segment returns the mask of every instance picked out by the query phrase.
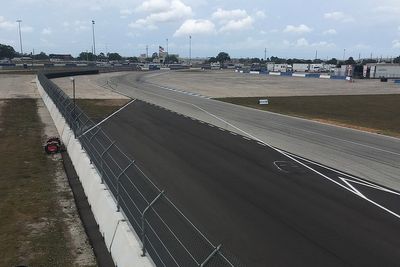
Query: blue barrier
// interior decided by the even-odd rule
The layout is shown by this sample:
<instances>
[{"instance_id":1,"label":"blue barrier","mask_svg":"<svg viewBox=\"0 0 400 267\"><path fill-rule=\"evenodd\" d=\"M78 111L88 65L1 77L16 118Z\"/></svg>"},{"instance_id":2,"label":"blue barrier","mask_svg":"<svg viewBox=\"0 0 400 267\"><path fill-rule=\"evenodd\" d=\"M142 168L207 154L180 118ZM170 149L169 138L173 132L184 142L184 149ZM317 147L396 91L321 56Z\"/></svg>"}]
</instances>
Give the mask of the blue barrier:
<instances>
[{"instance_id":1,"label":"blue barrier","mask_svg":"<svg viewBox=\"0 0 400 267\"><path fill-rule=\"evenodd\" d=\"M329 78L332 79L341 80L345 80L346 78L346 76L337 76L333 75Z\"/></svg>"},{"instance_id":2,"label":"blue barrier","mask_svg":"<svg viewBox=\"0 0 400 267\"><path fill-rule=\"evenodd\" d=\"M308 78L319 78L320 76L320 74L316 74L312 73L314 74L306 74L305 77Z\"/></svg>"},{"instance_id":3,"label":"blue barrier","mask_svg":"<svg viewBox=\"0 0 400 267\"><path fill-rule=\"evenodd\" d=\"M400 84L400 80L396 79L398 80L394 80L394 83L399 84Z\"/></svg>"},{"instance_id":4,"label":"blue barrier","mask_svg":"<svg viewBox=\"0 0 400 267\"><path fill-rule=\"evenodd\" d=\"M292 72L281 72L281 76L292 76Z\"/></svg>"}]
</instances>

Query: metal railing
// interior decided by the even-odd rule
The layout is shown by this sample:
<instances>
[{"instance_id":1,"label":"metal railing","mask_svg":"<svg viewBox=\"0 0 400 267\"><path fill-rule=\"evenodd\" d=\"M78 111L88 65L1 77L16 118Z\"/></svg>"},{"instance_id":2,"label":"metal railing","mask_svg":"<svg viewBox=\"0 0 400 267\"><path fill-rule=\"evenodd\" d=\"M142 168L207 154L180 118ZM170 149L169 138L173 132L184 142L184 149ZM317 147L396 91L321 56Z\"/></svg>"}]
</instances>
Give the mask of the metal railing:
<instances>
[{"instance_id":1,"label":"metal railing","mask_svg":"<svg viewBox=\"0 0 400 267\"><path fill-rule=\"evenodd\" d=\"M166 195L164 191L159 189L136 164L134 159L123 152L112 138L108 136L102 128L98 126L56 85L43 74L39 73L38 78L43 88L51 98L80 142L83 148L87 153L92 163L101 175L101 180L111 192L117 204L117 209L122 212L132 227L141 239L143 256L148 252L156 266L242 266L236 257L228 255L221 244L215 245L178 209Z\"/></svg>"}]
</instances>

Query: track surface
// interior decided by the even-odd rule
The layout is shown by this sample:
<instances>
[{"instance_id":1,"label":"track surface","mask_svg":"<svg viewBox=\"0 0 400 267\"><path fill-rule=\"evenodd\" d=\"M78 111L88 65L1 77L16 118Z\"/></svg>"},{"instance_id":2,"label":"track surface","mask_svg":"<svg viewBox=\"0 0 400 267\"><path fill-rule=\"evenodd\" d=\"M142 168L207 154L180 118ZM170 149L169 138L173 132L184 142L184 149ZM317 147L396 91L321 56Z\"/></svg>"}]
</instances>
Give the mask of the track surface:
<instances>
[{"instance_id":1,"label":"track surface","mask_svg":"<svg viewBox=\"0 0 400 267\"><path fill-rule=\"evenodd\" d=\"M152 75L169 75L160 73L132 73L110 78L113 88L132 97L145 100L178 112L244 135L242 130L267 143L279 148L318 162L323 164L389 187L400 190L400 139L392 138L314 122L310 121L242 107L209 99L163 86L152 84ZM105 84L106 80L100 82Z\"/></svg>"},{"instance_id":2,"label":"track surface","mask_svg":"<svg viewBox=\"0 0 400 267\"><path fill-rule=\"evenodd\" d=\"M104 123L104 127L127 152L133 155L139 165L167 194L188 217L216 243L220 243L236 255L248 266L397 266L400 261L400 219L396 215L400 198L397 193L375 185L318 165L300 158L293 160L273 149L238 135L136 100L125 109ZM303 166L295 160L303 162L327 176L320 175ZM379 207L376 203L384 205Z\"/></svg>"}]
</instances>

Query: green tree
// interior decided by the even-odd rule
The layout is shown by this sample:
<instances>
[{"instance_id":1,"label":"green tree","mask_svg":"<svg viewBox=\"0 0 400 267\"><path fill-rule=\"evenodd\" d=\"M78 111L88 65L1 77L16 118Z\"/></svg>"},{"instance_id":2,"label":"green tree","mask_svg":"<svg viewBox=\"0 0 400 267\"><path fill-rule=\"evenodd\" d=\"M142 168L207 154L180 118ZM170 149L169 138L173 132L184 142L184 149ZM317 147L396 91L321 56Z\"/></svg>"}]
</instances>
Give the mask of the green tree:
<instances>
[{"instance_id":1,"label":"green tree","mask_svg":"<svg viewBox=\"0 0 400 267\"><path fill-rule=\"evenodd\" d=\"M84 61L88 60L89 61L93 61L94 59L94 57L93 53L89 52L81 52L78 57L78 60L82 60Z\"/></svg>"},{"instance_id":2,"label":"green tree","mask_svg":"<svg viewBox=\"0 0 400 267\"><path fill-rule=\"evenodd\" d=\"M209 63L213 63L218 62L217 58L215 57L210 57L208 60Z\"/></svg>"},{"instance_id":3,"label":"green tree","mask_svg":"<svg viewBox=\"0 0 400 267\"><path fill-rule=\"evenodd\" d=\"M168 65L169 64L179 63L179 60L177 56L173 54L170 54L165 57L165 61Z\"/></svg>"},{"instance_id":4,"label":"green tree","mask_svg":"<svg viewBox=\"0 0 400 267\"><path fill-rule=\"evenodd\" d=\"M10 58L8 59L14 58L17 54L13 47L8 45L0 44L0 59L3 58Z\"/></svg>"},{"instance_id":5,"label":"green tree","mask_svg":"<svg viewBox=\"0 0 400 267\"><path fill-rule=\"evenodd\" d=\"M221 63L222 66L225 61L229 61L230 59L230 57L228 53L224 52L221 52L217 55L216 60Z\"/></svg>"},{"instance_id":6,"label":"green tree","mask_svg":"<svg viewBox=\"0 0 400 267\"><path fill-rule=\"evenodd\" d=\"M135 63L139 62L139 59L138 58L134 56L135 57L129 57L127 58L130 62Z\"/></svg>"},{"instance_id":7,"label":"green tree","mask_svg":"<svg viewBox=\"0 0 400 267\"><path fill-rule=\"evenodd\" d=\"M261 63L261 60L258 58L252 58L251 61L251 63Z\"/></svg>"},{"instance_id":8,"label":"green tree","mask_svg":"<svg viewBox=\"0 0 400 267\"><path fill-rule=\"evenodd\" d=\"M45 60L49 59L49 57L46 53L42 52L38 53L40 54L33 55L33 59L40 60Z\"/></svg>"},{"instance_id":9,"label":"green tree","mask_svg":"<svg viewBox=\"0 0 400 267\"><path fill-rule=\"evenodd\" d=\"M338 60L335 58L333 58L325 62L328 63L326 64L337 65L338 64Z\"/></svg>"},{"instance_id":10,"label":"green tree","mask_svg":"<svg viewBox=\"0 0 400 267\"><path fill-rule=\"evenodd\" d=\"M349 57L348 60L345 61L345 64L348 65L352 65L356 64L355 59L354 61L353 57Z\"/></svg>"},{"instance_id":11,"label":"green tree","mask_svg":"<svg viewBox=\"0 0 400 267\"><path fill-rule=\"evenodd\" d=\"M400 56L399 56L395 58L394 57L393 63L400 63Z\"/></svg>"},{"instance_id":12,"label":"green tree","mask_svg":"<svg viewBox=\"0 0 400 267\"><path fill-rule=\"evenodd\" d=\"M122 57L117 53L108 53L107 56L108 54L108 59L112 61L118 61L122 59Z\"/></svg>"}]
</instances>

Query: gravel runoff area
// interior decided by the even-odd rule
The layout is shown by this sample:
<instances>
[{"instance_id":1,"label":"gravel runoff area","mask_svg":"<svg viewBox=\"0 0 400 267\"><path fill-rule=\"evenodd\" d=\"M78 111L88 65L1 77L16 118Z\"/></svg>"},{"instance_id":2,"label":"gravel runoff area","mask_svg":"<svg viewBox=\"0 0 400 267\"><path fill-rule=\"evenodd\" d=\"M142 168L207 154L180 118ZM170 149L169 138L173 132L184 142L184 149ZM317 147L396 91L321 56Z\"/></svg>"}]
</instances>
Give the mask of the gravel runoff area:
<instances>
[{"instance_id":1,"label":"gravel runoff area","mask_svg":"<svg viewBox=\"0 0 400 267\"><path fill-rule=\"evenodd\" d=\"M76 98L85 99L128 99L120 94L115 93L104 87L106 87L107 80L112 77L122 75L128 72L114 72L112 73L104 73L96 75L90 75L74 76L76 89L75 94ZM51 80L56 84L62 89L70 96L72 97L72 83L70 77L65 77L61 78L56 78Z\"/></svg>"},{"instance_id":2,"label":"gravel runoff area","mask_svg":"<svg viewBox=\"0 0 400 267\"><path fill-rule=\"evenodd\" d=\"M300 96L323 95L355 95L378 94L400 94L400 85L390 81L386 83L380 82L380 80L356 80L352 83L347 81L338 80L292 77L236 73L232 70L216 71L207 71L194 70L190 71L174 71L150 74L145 80L160 85L176 89L188 91L215 98L220 97L245 97L268 96Z\"/></svg>"},{"instance_id":3,"label":"gravel runoff area","mask_svg":"<svg viewBox=\"0 0 400 267\"><path fill-rule=\"evenodd\" d=\"M0 99L19 98L41 98L36 88L35 79L36 75L25 74L27 75L7 74L0 74Z\"/></svg>"},{"instance_id":4,"label":"gravel runoff area","mask_svg":"<svg viewBox=\"0 0 400 267\"><path fill-rule=\"evenodd\" d=\"M0 134L3 138L1 162L8 165L6 171L0 174L0 215L2 222L0 226L0 237L3 242L0 246L0 266L14 266L20 264L36 266L97 266L95 258L77 211L70 187L63 167L61 155L46 156L41 146L48 136L57 136L58 134L50 115L41 98L36 88L34 75L0 75ZM22 139L17 144L13 143L16 136ZM13 160L7 163L10 152ZM19 149L25 143L26 147Z\"/></svg>"}]
</instances>

